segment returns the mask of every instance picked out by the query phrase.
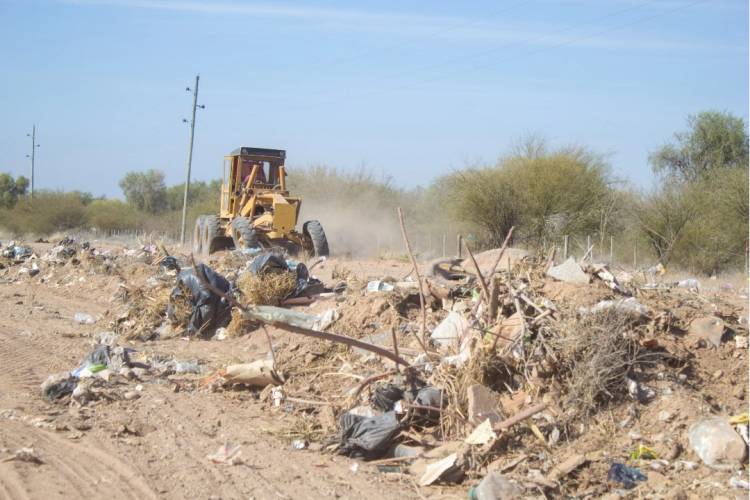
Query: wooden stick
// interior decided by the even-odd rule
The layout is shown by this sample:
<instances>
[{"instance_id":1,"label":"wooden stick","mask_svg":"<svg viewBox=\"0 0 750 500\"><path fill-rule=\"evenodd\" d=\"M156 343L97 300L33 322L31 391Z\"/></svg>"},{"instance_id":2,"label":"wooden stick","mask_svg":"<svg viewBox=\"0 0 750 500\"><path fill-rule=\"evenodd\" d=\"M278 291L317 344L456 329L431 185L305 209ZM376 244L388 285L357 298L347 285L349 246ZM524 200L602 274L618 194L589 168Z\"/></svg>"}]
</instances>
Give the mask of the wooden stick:
<instances>
[{"instance_id":1,"label":"wooden stick","mask_svg":"<svg viewBox=\"0 0 750 500\"><path fill-rule=\"evenodd\" d=\"M398 342L396 332L394 327L392 327L391 330L393 347L394 355L399 358L399 353ZM396 365L396 370L399 371L399 366L397 362Z\"/></svg>"},{"instance_id":2,"label":"wooden stick","mask_svg":"<svg viewBox=\"0 0 750 500\"><path fill-rule=\"evenodd\" d=\"M528 408L505 420L493 425L493 430L500 431L507 430L512 426L546 409L548 405L545 403L541 403Z\"/></svg>"},{"instance_id":3,"label":"wooden stick","mask_svg":"<svg viewBox=\"0 0 750 500\"><path fill-rule=\"evenodd\" d=\"M492 323L496 321L498 308L499 293L495 279L493 278L491 281L490 291L489 312L489 322Z\"/></svg>"},{"instance_id":4,"label":"wooden stick","mask_svg":"<svg viewBox=\"0 0 750 500\"><path fill-rule=\"evenodd\" d=\"M318 331L292 325L278 321L270 321L253 315L252 311L248 311L244 314L255 320L259 321L289 332L329 341L336 342L366 350L387 358L406 367L409 367L409 363L399 356L386 349L348 337L332 333Z\"/></svg>"},{"instance_id":5,"label":"wooden stick","mask_svg":"<svg viewBox=\"0 0 750 500\"><path fill-rule=\"evenodd\" d=\"M500 261L506 249L512 235L514 228L515 227L511 227L501 247L495 262L491 271L489 274L490 279L494 277L494 276ZM471 315L476 318L476 314L480 304L479 300L474 306L472 310Z\"/></svg>"},{"instance_id":6,"label":"wooden stick","mask_svg":"<svg viewBox=\"0 0 750 500\"><path fill-rule=\"evenodd\" d=\"M469 257L469 259L476 274L481 288L484 294L485 301L489 306L490 300L490 293L484 278L472 253L465 241L464 242L464 247Z\"/></svg>"},{"instance_id":7,"label":"wooden stick","mask_svg":"<svg viewBox=\"0 0 750 500\"><path fill-rule=\"evenodd\" d=\"M489 272L489 277L492 278L496 271L502 257L507 247L513 233L515 227L513 225L510 229L501 247L495 262L490 273Z\"/></svg>"},{"instance_id":8,"label":"wooden stick","mask_svg":"<svg viewBox=\"0 0 750 500\"><path fill-rule=\"evenodd\" d=\"M417 337L419 342L426 355L429 357L426 346L426 312L424 286L423 282L418 270L418 265L413 253L411 247L406 230L403 214L401 207L398 207L397 210L400 226L406 249L409 255L413 267L413 271L419 284L420 303L421 311L421 316L420 335Z\"/></svg>"}]
</instances>

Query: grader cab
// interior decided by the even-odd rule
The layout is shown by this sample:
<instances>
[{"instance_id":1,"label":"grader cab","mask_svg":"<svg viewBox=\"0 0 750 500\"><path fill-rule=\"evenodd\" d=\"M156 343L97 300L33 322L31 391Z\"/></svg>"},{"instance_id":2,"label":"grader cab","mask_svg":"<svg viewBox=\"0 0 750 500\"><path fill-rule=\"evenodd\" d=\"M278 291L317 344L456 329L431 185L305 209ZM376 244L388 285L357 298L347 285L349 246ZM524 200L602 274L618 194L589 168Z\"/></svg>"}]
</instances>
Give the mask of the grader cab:
<instances>
[{"instance_id":1,"label":"grader cab","mask_svg":"<svg viewBox=\"0 0 750 500\"><path fill-rule=\"evenodd\" d=\"M327 256L329 252L326 236L321 224L316 219L302 223L301 232L296 231L302 200L298 197L290 196L286 187L285 150L247 147L239 147L224 158L223 178L220 196L220 211L218 215L201 215L196 220L192 244L194 253L206 255L230 247L241 249L259 248L266 249L280 248L293 255L303 252L317 256Z\"/></svg>"}]
</instances>

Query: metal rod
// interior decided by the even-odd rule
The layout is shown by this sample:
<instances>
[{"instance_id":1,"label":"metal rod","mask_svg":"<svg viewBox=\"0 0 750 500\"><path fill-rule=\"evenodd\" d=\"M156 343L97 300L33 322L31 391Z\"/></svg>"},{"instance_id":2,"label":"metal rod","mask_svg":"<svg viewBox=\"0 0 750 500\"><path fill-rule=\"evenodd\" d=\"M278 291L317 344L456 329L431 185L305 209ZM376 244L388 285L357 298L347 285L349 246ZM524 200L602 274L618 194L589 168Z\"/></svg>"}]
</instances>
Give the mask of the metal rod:
<instances>
[{"instance_id":1,"label":"metal rod","mask_svg":"<svg viewBox=\"0 0 750 500\"><path fill-rule=\"evenodd\" d=\"M186 222L187 201L188 201L190 181L193 150L194 137L196 113L199 82L199 75L196 75L195 85L193 91L193 96L192 117L190 123L190 135L185 184L184 193L182 213L181 230L180 241L183 246L185 244Z\"/></svg>"}]
</instances>

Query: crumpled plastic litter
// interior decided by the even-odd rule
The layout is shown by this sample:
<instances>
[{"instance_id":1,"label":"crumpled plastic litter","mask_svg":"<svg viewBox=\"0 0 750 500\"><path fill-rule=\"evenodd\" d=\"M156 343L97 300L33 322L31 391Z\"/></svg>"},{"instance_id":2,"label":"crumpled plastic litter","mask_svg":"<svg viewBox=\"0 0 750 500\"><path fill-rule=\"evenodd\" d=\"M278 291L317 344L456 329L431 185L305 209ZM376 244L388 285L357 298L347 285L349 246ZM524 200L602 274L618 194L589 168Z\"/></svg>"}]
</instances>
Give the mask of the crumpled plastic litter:
<instances>
[{"instance_id":1,"label":"crumpled plastic litter","mask_svg":"<svg viewBox=\"0 0 750 500\"><path fill-rule=\"evenodd\" d=\"M607 477L608 481L617 482L621 483L625 489L631 489L635 487L637 481L646 481L647 477L636 468L629 467L621 463L613 463L609 469Z\"/></svg>"},{"instance_id":2,"label":"crumpled plastic litter","mask_svg":"<svg viewBox=\"0 0 750 500\"><path fill-rule=\"evenodd\" d=\"M637 459L649 460L658 459L658 456L656 452L650 448L644 445L639 443L634 451L630 455L631 460L639 460Z\"/></svg>"},{"instance_id":3,"label":"crumpled plastic litter","mask_svg":"<svg viewBox=\"0 0 750 500\"><path fill-rule=\"evenodd\" d=\"M273 306L259 305L261 306L249 306L245 314L251 318L266 322L279 322L303 328L321 331L324 330L334 322L338 318L338 314L335 309L331 308L317 315L311 315L296 311Z\"/></svg>"},{"instance_id":4,"label":"crumpled plastic litter","mask_svg":"<svg viewBox=\"0 0 750 500\"><path fill-rule=\"evenodd\" d=\"M183 296L182 285L190 291L191 296L188 298L192 306L191 314L188 321L187 330L188 335L195 335L199 333L209 338L218 328L227 326L231 319L231 305L204 285L198 277L194 274L193 269L183 269L178 274L177 284L173 289L170 295L170 299ZM210 284L215 288L224 293L230 292L230 284L226 279L204 264L197 264L199 270ZM172 320L175 316L174 309L171 299L167 311L167 316Z\"/></svg>"},{"instance_id":5,"label":"crumpled plastic litter","mask_svg":"<svg viewBox=\"0 0 750 500\"><path fill-rule=\"evenodd\" d=\"M400 425L395 412L391 411L371 418L354 415L348 412L341 415L339 419L340 431L338 437L341 446L338 452L352 457L371 458L376 458L384 454L392 444L393 440L400 430Z\"/></svg>"}]
</instances>

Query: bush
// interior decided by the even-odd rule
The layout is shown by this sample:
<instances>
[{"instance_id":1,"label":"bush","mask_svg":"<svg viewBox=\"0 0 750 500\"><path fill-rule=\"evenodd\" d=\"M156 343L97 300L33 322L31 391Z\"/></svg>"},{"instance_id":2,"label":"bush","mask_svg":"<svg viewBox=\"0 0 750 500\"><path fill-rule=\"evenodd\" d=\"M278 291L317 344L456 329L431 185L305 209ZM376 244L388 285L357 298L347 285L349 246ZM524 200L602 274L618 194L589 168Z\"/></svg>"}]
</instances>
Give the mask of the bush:
<instances>
[{"instance_id":1,"label":"bush","mask_svg":"<svg viewBox=\"0 0 750 500\"><path fill-rule=\"evenodd\" d=\"M78 194L58 192L36 192L33 198L26 198L19 200L13 209L5 210L0 218L1 225L14 234L20 235L25 234L48 235L58 231L63 231L80 227L85 223L86 207Z\"/></svg>"},{"instance_id":2,"label":"bush","mask_svg":"<svg viewBox=\"0 0 750 500\"><path fill-rule=\"evenodd\" d=\"M134 229L139 227L141 218L140 214L131 205L116 199L110 200L103 199L99 200L95 200L86 207L86 223L90 227L105 231L114 230Z\"/></svg>"}]
</instances>

